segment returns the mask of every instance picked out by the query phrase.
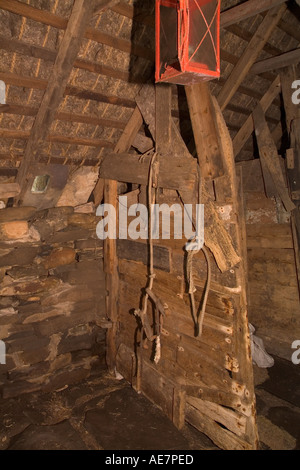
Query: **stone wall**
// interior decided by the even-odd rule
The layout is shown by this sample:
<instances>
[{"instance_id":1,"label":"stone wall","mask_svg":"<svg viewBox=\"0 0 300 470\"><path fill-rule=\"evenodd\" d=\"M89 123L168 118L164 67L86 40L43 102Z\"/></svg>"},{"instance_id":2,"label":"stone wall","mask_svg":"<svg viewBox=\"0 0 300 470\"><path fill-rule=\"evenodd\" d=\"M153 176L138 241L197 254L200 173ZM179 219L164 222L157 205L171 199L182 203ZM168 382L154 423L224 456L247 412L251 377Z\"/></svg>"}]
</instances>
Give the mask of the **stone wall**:
<instances>
[{"instance_id":1,"label":"stone wall","mask_svg":"<svg viewBox=\"0 0 300 470\"><path fill-rule=\"evenodd\" d=\"M2 209L0 213L0 337L6 348L6 364L0 364L0 388L3 398L39 390L44 391L58 390L87 377L94 368L105 367L105 292L103 268L103 244L96 236L96 218L94 214L81 213L70 207L60 207L36 212L32 207Z\"/></svg>"}]
</instances>

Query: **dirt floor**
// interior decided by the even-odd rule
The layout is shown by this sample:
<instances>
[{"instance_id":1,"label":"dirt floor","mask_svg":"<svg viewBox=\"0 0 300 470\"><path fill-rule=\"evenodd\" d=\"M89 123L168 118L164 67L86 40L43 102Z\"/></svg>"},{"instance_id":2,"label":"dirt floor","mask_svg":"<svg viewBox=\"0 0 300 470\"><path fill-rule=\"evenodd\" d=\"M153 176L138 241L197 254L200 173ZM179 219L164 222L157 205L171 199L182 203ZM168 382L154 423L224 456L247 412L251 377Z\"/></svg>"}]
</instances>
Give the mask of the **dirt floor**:
<instances>
[{"instance_id":1,"label":"dirt floor","mask_svg":"<svg viewBox=\"0 0 300 470\"><path fill-rule=\"evenodd\" d=\"M24 395L16 399L0 400L0 413L2 417L0 424L0 450L214 450L218 450L211 440L188 425L182 431L178 431L159 409L142 396L137 394L125 381L113 378L104 371L98 371L85 382L54 393ZM300 450L300 367L275 357L275 366L270 369L255 369L258 422L261 450Z\"/></svg>"}]
</instances>

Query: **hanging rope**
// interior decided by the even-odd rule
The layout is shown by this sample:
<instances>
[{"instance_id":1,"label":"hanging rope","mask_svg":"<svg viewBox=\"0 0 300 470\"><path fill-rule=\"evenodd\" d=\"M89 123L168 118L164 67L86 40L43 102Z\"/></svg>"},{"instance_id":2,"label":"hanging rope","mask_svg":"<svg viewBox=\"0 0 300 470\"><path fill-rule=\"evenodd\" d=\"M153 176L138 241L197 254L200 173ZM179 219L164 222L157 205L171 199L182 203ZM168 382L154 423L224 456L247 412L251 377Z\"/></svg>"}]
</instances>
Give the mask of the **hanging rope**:
<instances>
[{"instance_id":1,"label":"hanging rope","mask_svg":"<svg viewBox=\"0 0 300 470\"><path fill-rule=\"evenodd\" d=\"M144 333L149 341L155 341L155 352L154 361L157 365L161 356L161 345L160 341L161 329L161 315L165 315L164 308L159 300L152 291L154 280L156 276L154 272L154 256L152 230L153 223L152 210L152 205L155 204L158 185L157 180L158 171L155 167L157 157L157 153L155 152L152 157L150 163L148 181L148 223L149 245L149 265L148 284L145 290L145 294L143 298L143 306L142 310L139 309L134 311L134 314L140 318L142 326L141 331L140 358L140 362L142 365L143 355L143 341ZM147 314L148 301L150 297L155 307L155 323L153 329L151 326ZM154 195L152 189L154 185L155 188Z\"/></svg>"},{"instance_id":2,"label":"hanging rope","mask_svg":"<svg viewBox=\"0 0 300 470\"><path fill-rule=\"evenodd\" d=\"M197 310L196 305L195 299L195 295L196 289L194 284L193 259L196 254L199 253L200 249L188 250L186 268L188 285L191 304L192 316L195 328L195 336L198 337L202 335L203 329L203 324L205 315L208 296L210 288L211 280L211 265L208 252L204 245L201 249L204 254L206 260L207 266L207 280L204 289L204 295L202 299L202 307ZM202 198L202 180L200 172L200 168L198 164L198 203L200 206ZM194 244L197 240L197 232L195 238L190 242Z\"/></svg>"}]
</instances>

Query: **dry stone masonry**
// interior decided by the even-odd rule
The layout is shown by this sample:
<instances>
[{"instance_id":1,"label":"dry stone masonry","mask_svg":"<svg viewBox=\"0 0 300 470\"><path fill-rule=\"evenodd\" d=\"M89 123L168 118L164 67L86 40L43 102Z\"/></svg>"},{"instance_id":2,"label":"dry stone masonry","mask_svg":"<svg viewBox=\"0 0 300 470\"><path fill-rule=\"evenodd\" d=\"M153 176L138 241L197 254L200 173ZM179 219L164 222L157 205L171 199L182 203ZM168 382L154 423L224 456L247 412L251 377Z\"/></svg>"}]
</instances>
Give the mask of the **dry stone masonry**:
<instances>
[{"instance_id":1,"label":"dry stone masonry","mask_svg":"<svg viewBox=\"0 0 300 470\"><path fill-rule=\"evenodd\" d=\"M34 391L48 391L57 390L88 377L93 368L105 366L105 331L102 327L105 323L105 296L102 243L96 236L96 218L94 214L78 212L72 207L59 207L37 212L34 207L1 209L0 214L0 336L6 347L6 364L0 365L0 389L4 398Z\"/></svg>"}]
</instances>

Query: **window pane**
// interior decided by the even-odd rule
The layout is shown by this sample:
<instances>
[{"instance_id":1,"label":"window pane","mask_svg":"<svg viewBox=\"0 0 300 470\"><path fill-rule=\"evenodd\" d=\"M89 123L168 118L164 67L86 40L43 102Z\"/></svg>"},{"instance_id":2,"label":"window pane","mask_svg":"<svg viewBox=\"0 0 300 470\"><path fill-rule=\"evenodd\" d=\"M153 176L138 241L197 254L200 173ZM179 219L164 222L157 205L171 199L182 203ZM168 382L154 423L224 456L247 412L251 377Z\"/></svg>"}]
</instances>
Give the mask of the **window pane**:
<instances>
[{"instance_id":1,"label":"window pane","mask_svg":"<svg viewBox=\"0 0 300 470\"><path fill-rule=\"evenodd\" d=\"M189 59L192 62L196 62L203 65L210 70L216 70L217 64L217 57L216 45L217 43L216 16L208 31L208 28L214 17L218 5L218 1L198 0L189 0L190 21L189 28Z\"/></svg>"},{"instance_id":2,"label":"window pane","mask_svg":"<svg viewBox=\"0 0 300 470\"><path fill-rule=\"evenodd\" d=\"M164 73L167 66L174 65L177 61L177 12L176 8L173 8L161 6L160 11L160 75Z\"/></svg>"}]
</instances>

